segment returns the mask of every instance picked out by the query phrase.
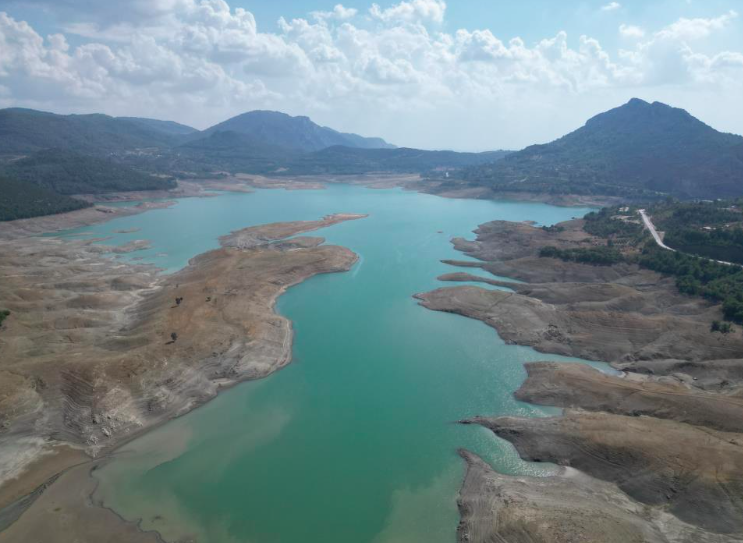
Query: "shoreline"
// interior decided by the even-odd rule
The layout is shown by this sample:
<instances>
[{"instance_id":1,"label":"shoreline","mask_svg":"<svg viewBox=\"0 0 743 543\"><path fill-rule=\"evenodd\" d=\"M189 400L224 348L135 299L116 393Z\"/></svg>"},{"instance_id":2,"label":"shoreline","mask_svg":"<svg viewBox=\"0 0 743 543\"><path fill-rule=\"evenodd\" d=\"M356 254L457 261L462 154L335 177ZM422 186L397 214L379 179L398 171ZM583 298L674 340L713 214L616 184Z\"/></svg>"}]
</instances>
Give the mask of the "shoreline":
<instances>
[{"instance_id":1,"label":"shoreline","mask_svg":"<svg viewBox=\"0 0 743 543\"><path fill-rule=\"evenodd\" d=\"M138 293L126 293L129 317L123 335L110 340L107 349L152 350L138 354L138 359L157 360L163 356L171 357L173 348L186 356L176 379L167 365L146 370L156 375L148 380L158 387L145 403L123 395L121 384L101 388L91 418L90 409L66 411L65 420L72 421L76 432L67 438L75 447L86 449L93 462L165 422L199 407L224 390L242 382L264 377L286 366L291 361L292 328L287 319L275 313L276 299L290 287L316 274L346 271L357 261L358 256L346 248L323 245L324 239L315 237L289 237L349 220L361 219L363 215L339 214L316 221L271 224L239 230L220 238L221 248L194 257L184 269L171 276L153 278L145 267L108 261L99 252L89 253L89 242L35 238L41 247L48 245L51 253L63 249L74 260L84 257L100 263L94 279L103 278L105 284L126 275ZM198 354L234 334L235 323L219 325L220 311L248 311L252 337L249 343L218 348L223 354ZM40 412L33 404L28 415L16 413L4 420L7 429L5 443L16 441L33 427L26 419ZM174 346L159 344L156 338L170 329L177 329L180 336ZM105 293L97 298L88 297L85 303L104 304L106 310L119 300L106 299ZM105 367L129 366L137 372L138 363L115 358ZM9 327L2 340L8 345L17 334L22 332ZM208 323L191 321L190 314L209 314ZM186 300L182 307L171 307L171 293ZM16 478L17 485L30 484L26 471ZM28 505L22 518L36 516L33 503ZM55 376L48 374L41 378L55 388ZM124 374L111 374L110 383L119 383ZM102 283L89 280L83 291ZM9 241L0 248L5 251L18 242ZM169 383L171 391L164 395L163 383ZM42 412L66 410L47 406ZM0 536L1 541L4 534L17 524L11 524ZM194 373L189 366L196 363L199 369ZM105 277L113 269L119 270L112 277ZM73 366L68 371L88 371ZM10 394L23 395L24 391L13 390ZM220 296L220 291L231 292L230 296ZM194 354L191 345L201 350ZM35 526L24 525L33 532ZM19 361L25 357L18 351ZM83 396L74 402L86 401Z\"/></svg>"},{"instance_id":2,"label":"shoreline","mask_svg":"<svg viewBox=\"0 0 743 543\"><path fill-rule=\"evenodd\" d=\"M217 196L213 191L248 193L256 189L313 190L324 189L328 183L362 186L372 189L384 189L397 188L451 199L484 199L503 201L543 203L562 207L601 206L618 203L616 198L597 198L578 195L554 195L538 193L498 193L481 189L437 190L436 181L427 181L416 174L362 174L358 175L275 177L247 174L236 174L220 178L203 178L178 181L178 188L171 190L123 192L96 194L80 194L73 197L95 204L93 207L65 213L0 222L0 241L35 235L46 234L107 222L115 218L134 215L154 209L160 209L176 204L172 199L196 197L200 198ZM129 207L109 207L106 203L143 201L140 205Z\"/></svg>"},{"instance_id":3,"label":"shoreline","mask_svg":"<svg viewBox=\"0 0 743 543\"><path fill-rule=\"evenodd\" d=\"M530 346L540 351L608 362L623 373L616 377L582 364L540 362L527 364L528 378L514 394L518 400L564 408L563 415L538 419L478 416L462 423L482 425L515 445L522 459L572 467L548 478L514 477L497 474L472 453L462 451L467 468L459 499L461 518L458 540L470 543L507 539L517 532L524 541L568 543L575 533L591 534L588 540L614 542L635 541L727 543L743 539L743 524L738 515L743 499L743 426L738 422L743 413L743 335L738 331L723 336L709 332L711 321L721 318L720 305L678 294L673 281L629 265L596 266L539 257L541 247L576 248L595 242L582 228L582 221L567 221L551 232L523 223L495 221L479 226L476 241L453 239L454 246L479 262L466 264L525 283L485 282L511 288L511 293L470 286L445 287L415 296L425 308L473 317L493 327L506 342ZM456 272L441 277L450 281L472 281L468 273ZM547 519L540 523L534 517L537 513Z\"/></svg>"},{"instance_id":4,"label":"shoreline","mask_svg":"<svg viewBox=\"0 0 743 543\"><path fill-rule=\"evenodd\" d=\"M128 207L111 207L100 205L67 213L22 219L4 222L0 222L0 241L12 241L28 237L38 236L44 234L51 234L62 231L104 223L117 218L135 215L155 209L164 209L176 203L168 200L159 202L144 202L140 205Z\"/></svg>"},{"instance_id":5,"label":"shoreline","mask_svg":"<svg viewBox=\"0 0 743 543\"><path fill-rule=\"evenodd\" d=\"M5 241L43 234L50 234L61 231L104 223L117 218L135 215L155 209L163 209L176 204L175 199L186 198L205 198L218 196L213 191L248 193L254 191L254 186L243 179L233 177L225 179L180 180L176 189L166 190L122 192L95 194L79 194L72 197L94 204L92 207L64 213L0 222L0 241ZM138 205L126 207L106 205L120 202L142 202Z\"/></svg>"},{"instance_id":6,"label":"shoreline","mask_svg":"<svg viewBox=\"0 0 743 543\"><path fill-rule=\"evenodd\" d=\"M245 229L223 237L235 243L232 248L243 250L253 248L256 241L265 242L269 240L273 240L273 238L266 238L259 236L242 236L242 238L236 237L234 235L251 229ZM100 449L101 453L108 455L113 453L121 448L127 443L148 432L171 419L164 419L151 426L138 430L134 430L132 434L125 438L108 449L104 447ZM216 386L215 395L243 381L241 380L233 382L229 380L223 383L219 382ZM277 371L289 363L291 356L291 342L289 345L289 352L287 360L279 361L277 367L272 371ZM276 301L281 294L291 285L286 285L273 298L270 303L270 310L273 311L275 306ZM211 397L205 399L200 403L191 404L187 412L191 410L196 409L211 399ZM209 253L205 253L194 258L194 261L198 260ZM302 188L316 189L317 187L309 185L301 187ZM505 286L512 287L514 283L509 283L498 286ZM391 188L388 186L379 186L371 188ZM310 243L310 245L300 248L308 248L316 246ZM104 222L112 217L105 217L100 222ZM135 212L142 212L152 208L147 208ZM291 334L291 323L289 323L289 334ZM97 462L97 459L91 459L90 462ZM0 531L0 540L3 540L2 533ZM315 228L310 228L304 231L309 231L315 229ZM352 216L349 218L361 218L357 216ZM317 226L316 228L321 228L327 225L323 225L321 226ZM404 187L405 190L416 190ZM252 379L253 377L248 377L244 380ZM116 208L119 209L133 209L131 208ZM282 187L283 188L290 190L287 186ZM341 220L347 220L345 217ZM180 413L174 416L180 416ZM275 238L279 240L283 238ZM193 265L189 262L189 266ZM495 284L498 282L494 282L491 284ZM273 226L271 225L263 225L266 226ZM386 179L385 183L389 181ZM254 377L255 378L262 378L260 377ZM481 278L479 280L485 280Z\"/></svg>"}]
</instances>

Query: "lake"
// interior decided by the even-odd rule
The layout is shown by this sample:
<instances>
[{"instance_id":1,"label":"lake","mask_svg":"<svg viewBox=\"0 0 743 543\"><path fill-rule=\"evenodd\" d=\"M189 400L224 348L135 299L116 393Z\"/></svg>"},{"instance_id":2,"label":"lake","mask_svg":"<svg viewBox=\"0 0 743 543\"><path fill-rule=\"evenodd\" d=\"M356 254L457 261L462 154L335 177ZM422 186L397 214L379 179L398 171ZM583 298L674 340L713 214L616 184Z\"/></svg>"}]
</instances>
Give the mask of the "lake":
<instances>
[{"instance_id":1,"label":"lake","mask_svg":"<svg viewBox=\"0 0 743 543\"><path fill-rule=\"evenodd\" d=\"M553 224L590 211L531 203L447 199L411 192L333 185L326 190L298 191L260 190L250 194L222 193L214 198L182 199L175 206L68 232L113 237L104 243L123 244L134 239L149 239L153 247L122 258L141 258L171 273L186 265L191 257L218 246L217 237L233 230L268 222L315 219L337 212L370 214L366 219L339 224L314 233L356 252L360 259L350 272L318 276L292 288L279 300L277 310L294 322L295 338L292 364L266 379L240 384L197 410L149 432L116 452L115 459L95 473L100 482L96 497L129 520L141 519L142 528L158 530L167 540L195 540L212 543L453 543L458 521L456 498L465 468L456 451L461 447L477 452L501 473L543 475L552 467L522 462L511 446L480 427L458 425L455 421L476 415L544 416L558 411L517 402L512 395L525 377L524 362L539 360L573 360L503 343L495 331L478 321L423 309L411 296L446 285L435 277L458 269L441 263L440 259L469 259L452 248L451 237L470 237L478 224L497 219ZM113 231L134 229L139 232L117 234ZM486 271L467 270L487 277Z\"/></svg>"}]
</instances>

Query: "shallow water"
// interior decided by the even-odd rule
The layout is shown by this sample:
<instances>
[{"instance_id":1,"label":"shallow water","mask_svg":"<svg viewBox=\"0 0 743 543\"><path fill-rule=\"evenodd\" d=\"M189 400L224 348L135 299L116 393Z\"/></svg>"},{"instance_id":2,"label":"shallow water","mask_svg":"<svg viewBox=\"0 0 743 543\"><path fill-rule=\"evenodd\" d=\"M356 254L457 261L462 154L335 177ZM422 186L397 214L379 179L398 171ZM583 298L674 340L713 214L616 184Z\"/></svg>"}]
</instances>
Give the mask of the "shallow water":
<instances>
[{"instance_id":1,"label":"shallow water","mask_svg":"<svg viewBox=\"0 0 743 543\"><path fill-rule=\"evenodd\" d=\"M97 497L129 519L142 519L142 527L158 529L168 540L192 537L201 542L304 543L453 542L458 519L456 497L464 469L456 451L460 446L477 452L501 472L512 474L544 474L551 467L521 462L510 445L481 428L454 424L459 419L480 414L538 416L556 412L515 401L512 394L525 377L524 361L566 359L503 343L492 329L477 321L421 308L411 295L450 284L437 281L436 276L458 269L440 263L441 258L468 259L450 246L452 236L471 237L478 224L494 219L531 220L547 225L586 213L589 209L559 208L540 204L447 199L402 191L333 186L323 191L258 191L252 194L224 194L212 199L182 199L176 206L69 232L114 236L105 243L150 239L153 248L130 254L174 272L192 257L218 245L217 237L237 228L276 221L314 219L334 212L369 213L370 217L318 231L328 242L349 247L361 257L351 272L314 277L281 296L277 309L295 323L294 363L265 380L240 384L194 412L154 430L117 452L117 459L96 473L101 482ZM111 234L128 228L142 228L131 234ZM486 271L466 269L486 277Z\"/></svg>"}]
</instances>

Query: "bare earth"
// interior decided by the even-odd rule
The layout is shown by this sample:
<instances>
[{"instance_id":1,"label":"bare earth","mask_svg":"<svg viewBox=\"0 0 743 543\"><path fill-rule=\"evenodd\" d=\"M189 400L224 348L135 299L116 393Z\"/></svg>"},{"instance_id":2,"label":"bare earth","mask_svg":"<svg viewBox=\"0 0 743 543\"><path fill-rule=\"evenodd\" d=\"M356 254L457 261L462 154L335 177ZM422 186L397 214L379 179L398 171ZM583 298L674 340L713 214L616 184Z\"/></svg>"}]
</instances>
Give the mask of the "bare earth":
<instances>
[{"instance_id":1,"label":"bare earth","mask_svg":"<svg viewBox=\"0 0 743 543\"><path fill-rule=\"evenodd\" d=\"M454 240L455 246L481 262L449 262L454 265L481 268L525 283L485 280L489 284L509 287L510 292L467 286L444 288L416 296L425 307L472 317L491 325L508 342L532 346L539 351L606 361L625 373L612 376L581 364L539 362L527 365L528 378L516 394L519 400L568 408L563 416L546 418L481 417L463 422L481 424L513 443L525 460L552 462L565 467L558 475L545 478L513 477L497 474L473 454L462 451L468 470L460 495L460 541L552 543L633 541L696 542L743 541L743 337L739 329L728 335L709 332L711 322L722 317L719 305L679 294L672 279L629 265L593 266L538 257L540 248L550 244L561 248L584 247L602 243L583 231L581 220L563 222L564 231L549 231L524 223L494 221L478 228L476 241ZM463 271L441 277L452 282L479 280Z\"/></svg>"},{"instance_id":2,"label":"bare earth","mask_svg":"<svg viewBox=\"0 0 743 543\"><path fill-rule=\"evenodd\" d=\"M568 410L562 417L524 419L506 417L474 420L514 443L523 459L550 462L573 467L596 478L617 484L619 488L637 501L666 510L686 522L714 532L727 533L741 533L743 518L740 514L743 506L743 440L741 435L650 417L633 417Z\"/></svg>"},{"instance_id":3,"label":"bare earth","mask_svg":"<svg viewBox=\"0 0 743 543\"><path fill-rule=\"evenodd\" d=\"M629 497L612 484L596 480L571 467L562 467L556 475L545 477L512 477L499 474L480 458L466 451L459 451L468 466L459 499L461 518L458 533L459 541L484 541L496 543L727 543L736 541L726 536L709 533L684 523L672 515L657 509L650 509Z\"/></svg>"},{"instance_id":4,"label":"bare earth","mask_svg":"<svg viewBox=\"0 0 743 543\"><path fill-rule=\"evenodd\" d=\"M84 459L99 457L149 428L187 412L214 397L219 390L245 380L263 378L291 361L292 323L274 312L274 302L286 289L314 275L349 270L358 257L343 247L322 245L323 237L284 238L364 216L339 214L312 221L274 224L244 229L220 239L223 247L198 256L176 275L158 276L154 267L124 263L106 256L116 250L87 241L36 237L0 242L0 307L12 310L0 334L0 455L3 459L0 482L0 525L18 515L17 498L32 491L38 484ZM55 496L63 480L73 481L80 497L86 495L89 483L71 471L64 475L38 498L11 528L0 533L0 541L53 540L73 541L79 536L93 505L79 500L66 504L64 521L51 522L46 498L54 489ZM117 520L110 533L128 534L131 528ZM93 531L82 540L126 541L130 539L97 539ZM12 527L24 525L24 537ZM70 448L78 454L61 454Z\"/></svg>"},{"instance_id":5,"label":"bare earth","mask_svg":"<svg viewBox=\"0 0 743 543\"><path fill-rule=\"evenodd\" d=\"M723 543L743 540L743 334L710 334L710 322L721 317L720 306L678 294L672 280L633 266L591 266L537 257L542 246L579 247L596 243L577 220L563 223L563 232L549 232L525 223L492 222L479 227L477 241L455 240L456 247L481 261L451 264L481 268L525 283L483 279L459 271L441 278L451 281L480 281L511 289L507 292L462 285L417 295L423 306L484 320L507 341L554 353L606 361L624 372L614 377L579 364L532 363L528 378L516 395L521 400L568 408L563 416L538 419L480 417L464 422L482 424L513 443L524 459L561 464L557 475L543 478L513 477L497 474L475 455L462 450L468 469L460 495L459 541L526 543L620 542ZM202 404L228 385L268 375L290 362L291 323L273 312L275 300L286 288L314 275L350 269L357 257L345 248L322 245L322 238L292 236L361 216L337 214L318 221L273 224L241 230L221 239L222 248L198 256L180 273L161 278L154 267L124 263L108 256L147 247L146 239L117 248L94 245L92 240L64 240L28 236L105 221L170 203L158 202L130 208L96 207L63 215L0 224L0 307L13 311L0 335L0 542L51 541L153 542L161 540L90 500L96 482L88 475L111 450L149 429ZM318 189L330 181L437 193L438 188L413 176L370 176L286 179L239 176L187 182L162 197L209 196L208 190L251 190L255 188ZM469 191L438 191L448 197L493 197Z\"/></svg>"}]
</instances>

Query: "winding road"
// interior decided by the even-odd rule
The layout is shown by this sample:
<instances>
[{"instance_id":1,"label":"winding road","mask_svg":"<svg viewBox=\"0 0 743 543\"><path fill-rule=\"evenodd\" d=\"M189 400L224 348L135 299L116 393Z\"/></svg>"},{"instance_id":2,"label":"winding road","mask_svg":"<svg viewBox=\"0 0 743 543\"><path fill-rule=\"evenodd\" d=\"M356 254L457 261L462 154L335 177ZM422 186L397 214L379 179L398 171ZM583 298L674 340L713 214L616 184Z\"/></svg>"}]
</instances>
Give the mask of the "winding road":
<instances>
[{"instance_id":1,"label":"winding road","mask_svg":"<svg viewBox=\"0 0 743 543\"><path fill-rule=\"evenodd\" d=\"M644 209L640 209L639 212L642 218L643 222L645 226L649 231L658 245L662 248L675 252L675 249L671 248L664 244L662 239L658 233L649 217L647 215Z\"/></svg>"},{"instance_id":2,"label":"winding road","mask_svg":"<svg viewBox=\"0 0 743 543\"><path fill-rule=\"evenodd\" d=\"M658 246L664 249L675 252L676 250L664 244L662 239L653 224L651 220L647 215L644 209L637 210L642 218L644 224L653 237ZM706 258L698 255L692 255L701 258L722 264L732 266L743 267L740 264Z\"/></svg>"}]
</instances>

